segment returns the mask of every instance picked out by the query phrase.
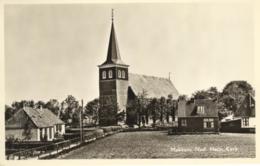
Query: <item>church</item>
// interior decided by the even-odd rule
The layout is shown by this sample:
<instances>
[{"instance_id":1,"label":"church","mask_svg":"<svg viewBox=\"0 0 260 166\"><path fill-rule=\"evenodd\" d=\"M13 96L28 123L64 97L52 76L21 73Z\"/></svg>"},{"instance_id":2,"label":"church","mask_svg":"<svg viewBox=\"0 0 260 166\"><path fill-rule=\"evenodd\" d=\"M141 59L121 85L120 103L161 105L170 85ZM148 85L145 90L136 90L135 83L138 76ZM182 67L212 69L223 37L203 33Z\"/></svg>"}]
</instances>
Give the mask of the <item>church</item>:
<instances>
[{"instance_id":1,"label":"church","mask_svg":"<svg viewBox=\"0 0 260 166\"><path fill-rule=\"evenodd\" d=\"M177 99L179 95L177 90L169 78L163 78L152 76L143 75L137 74L133 74L129 72L129 65L122 61L116 36L113 15L113 9L112 12L112 19L110 36L108 45L107 56L105 62L98 66L99 68L99 94L100 104L102 105L104 101L108 98L114 98L117 104L119 112L127 112L127 103L132 100L144 91L147 93L147 98L158 98L163 97L167 98L169 94L172 95L173 99ZM100 120L101 125L103 120Z\"/></svg>"}]
</instances>

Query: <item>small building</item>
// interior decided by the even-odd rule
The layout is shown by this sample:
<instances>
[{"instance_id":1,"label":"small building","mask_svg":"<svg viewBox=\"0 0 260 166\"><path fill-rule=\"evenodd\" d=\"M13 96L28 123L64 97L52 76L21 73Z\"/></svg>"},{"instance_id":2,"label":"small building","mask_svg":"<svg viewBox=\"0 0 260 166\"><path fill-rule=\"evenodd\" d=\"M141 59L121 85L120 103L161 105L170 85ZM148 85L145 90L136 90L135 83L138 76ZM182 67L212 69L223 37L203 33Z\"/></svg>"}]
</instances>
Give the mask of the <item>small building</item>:
<instances>
[{"instance_id":1,"label":"small building","mask_svg":"<svg viewBox=\"0 0 260 166\"><path fill-rule=\"evenodd\" d=\"M5 135L6 139L12 138L24 141L52 141L55 137L55 135L63 135L65 132L65 123L49 110L47 109L37 109L29 107L25 107L21 109L16 113L11 118L6 121L5 126Z\"/></svg>"},{"instance_id":2,"label":"small building","mask_svg":"<svg viewBox=\"0 0 260 166\"><path fill-rule=\"evenodd\" d=\"M178 131L181 132L218 132L219 130L219 121L217 107L216 102L213 101L209 99L196 99L188 101L187 102L184 98L183 100L179 100L178 104L177 115L176 114L178 121Z\"/></svg>"},{"instance_id":3,"label":"small building","mask_svg":"<svg viewBox=\"0 0 260 166\"><path fill-rule=\"evenodd\" d=\"M221 131L224 132L255 132L255 126L256 122L255 115L255 101L254 97L250 94L248 94L243 101L238 109L234 113L231 117L232 118L224 118L221 122Z\"/></svg>"}]
</instances>

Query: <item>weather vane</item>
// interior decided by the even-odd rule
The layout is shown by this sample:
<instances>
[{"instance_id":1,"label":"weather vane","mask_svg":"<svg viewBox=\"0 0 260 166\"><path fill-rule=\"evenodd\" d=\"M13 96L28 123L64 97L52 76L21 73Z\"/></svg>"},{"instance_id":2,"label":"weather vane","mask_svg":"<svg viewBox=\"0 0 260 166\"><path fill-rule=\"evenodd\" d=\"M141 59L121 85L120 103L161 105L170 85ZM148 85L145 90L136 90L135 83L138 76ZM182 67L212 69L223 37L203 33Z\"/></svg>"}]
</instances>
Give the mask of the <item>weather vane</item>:
<instances>
[{"instance_id":1,"label":"weather vane","mask_svg":"<svg viewBox=\"0 0 260 166\"><path fill-rule=\"evenodd\" d=\"M114 9L112 8L111 15L112 21L113 23L114 17Z\"/></svg>"}]
</instances>

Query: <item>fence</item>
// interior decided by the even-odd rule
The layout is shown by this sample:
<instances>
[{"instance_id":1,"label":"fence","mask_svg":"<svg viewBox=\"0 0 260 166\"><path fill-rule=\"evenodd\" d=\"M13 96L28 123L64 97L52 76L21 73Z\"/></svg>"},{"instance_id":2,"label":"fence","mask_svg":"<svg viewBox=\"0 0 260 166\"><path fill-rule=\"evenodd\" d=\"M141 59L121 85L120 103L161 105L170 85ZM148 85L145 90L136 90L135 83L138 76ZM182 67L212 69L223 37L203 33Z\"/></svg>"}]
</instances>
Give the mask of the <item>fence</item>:
<instances>
[{"instance_id":1,"label":"fence","mask_svg":"<svg viewBox=\"0 0 260 166\"><path fill-rule=\"evenodd\" d=\"M13 153L6 156L6 159L9 160L17 160L32 158L38 158L36 159L42 158L53 155L58 154L66 149L69 149L76 146L81 143L80 140L80 138L70 139L72 140L63 141L58 143L54 143L50 145L44 146L39 147Z\"/></svg>"},{"instance_id":2,"label":"fence","mask_svg":"<svg viewBox=\"0 0 260 166\"><path fill-rule=\"evenodd\" d=\"M11 154L7 154L6 157L7 160L13 160L32 159L43 159L50 158L56 156L57 156L62 153L64 153L84 144L84 143L88 143L104 137L121 131L121 129L114 130L110 130L106 132L104 132L99 129L99 130L89 133L85 134L82 143L80 137L56 143L53 143L49 145L45 146L41 146L36 148L32 148L30 149L17 152Z\"/></svg>"}]
</instances>

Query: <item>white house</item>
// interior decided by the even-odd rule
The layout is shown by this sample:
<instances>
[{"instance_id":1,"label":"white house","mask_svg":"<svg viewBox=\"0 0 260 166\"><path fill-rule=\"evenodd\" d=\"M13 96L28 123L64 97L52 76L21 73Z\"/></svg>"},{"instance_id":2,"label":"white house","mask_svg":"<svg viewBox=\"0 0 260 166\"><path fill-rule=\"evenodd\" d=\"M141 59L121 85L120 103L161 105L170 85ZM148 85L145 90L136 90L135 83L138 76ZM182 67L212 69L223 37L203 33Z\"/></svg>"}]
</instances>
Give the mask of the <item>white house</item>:
<instances>
[{"instance_id":1,"label":"white house","mask_svg":"<svg viewBox=\"0 0 260 166\"><path fill-rule=\"evenodd\" d=\"M17 139L25 141L52 141L55 137L56 133L57 134L63 135L65 132L65 123L49 110L47 109L37 109L29 107L25 107L16 112L10 119L6 121L5 126L5 135L6 139L11 138Z\"/></svg>"}]
</instances>

